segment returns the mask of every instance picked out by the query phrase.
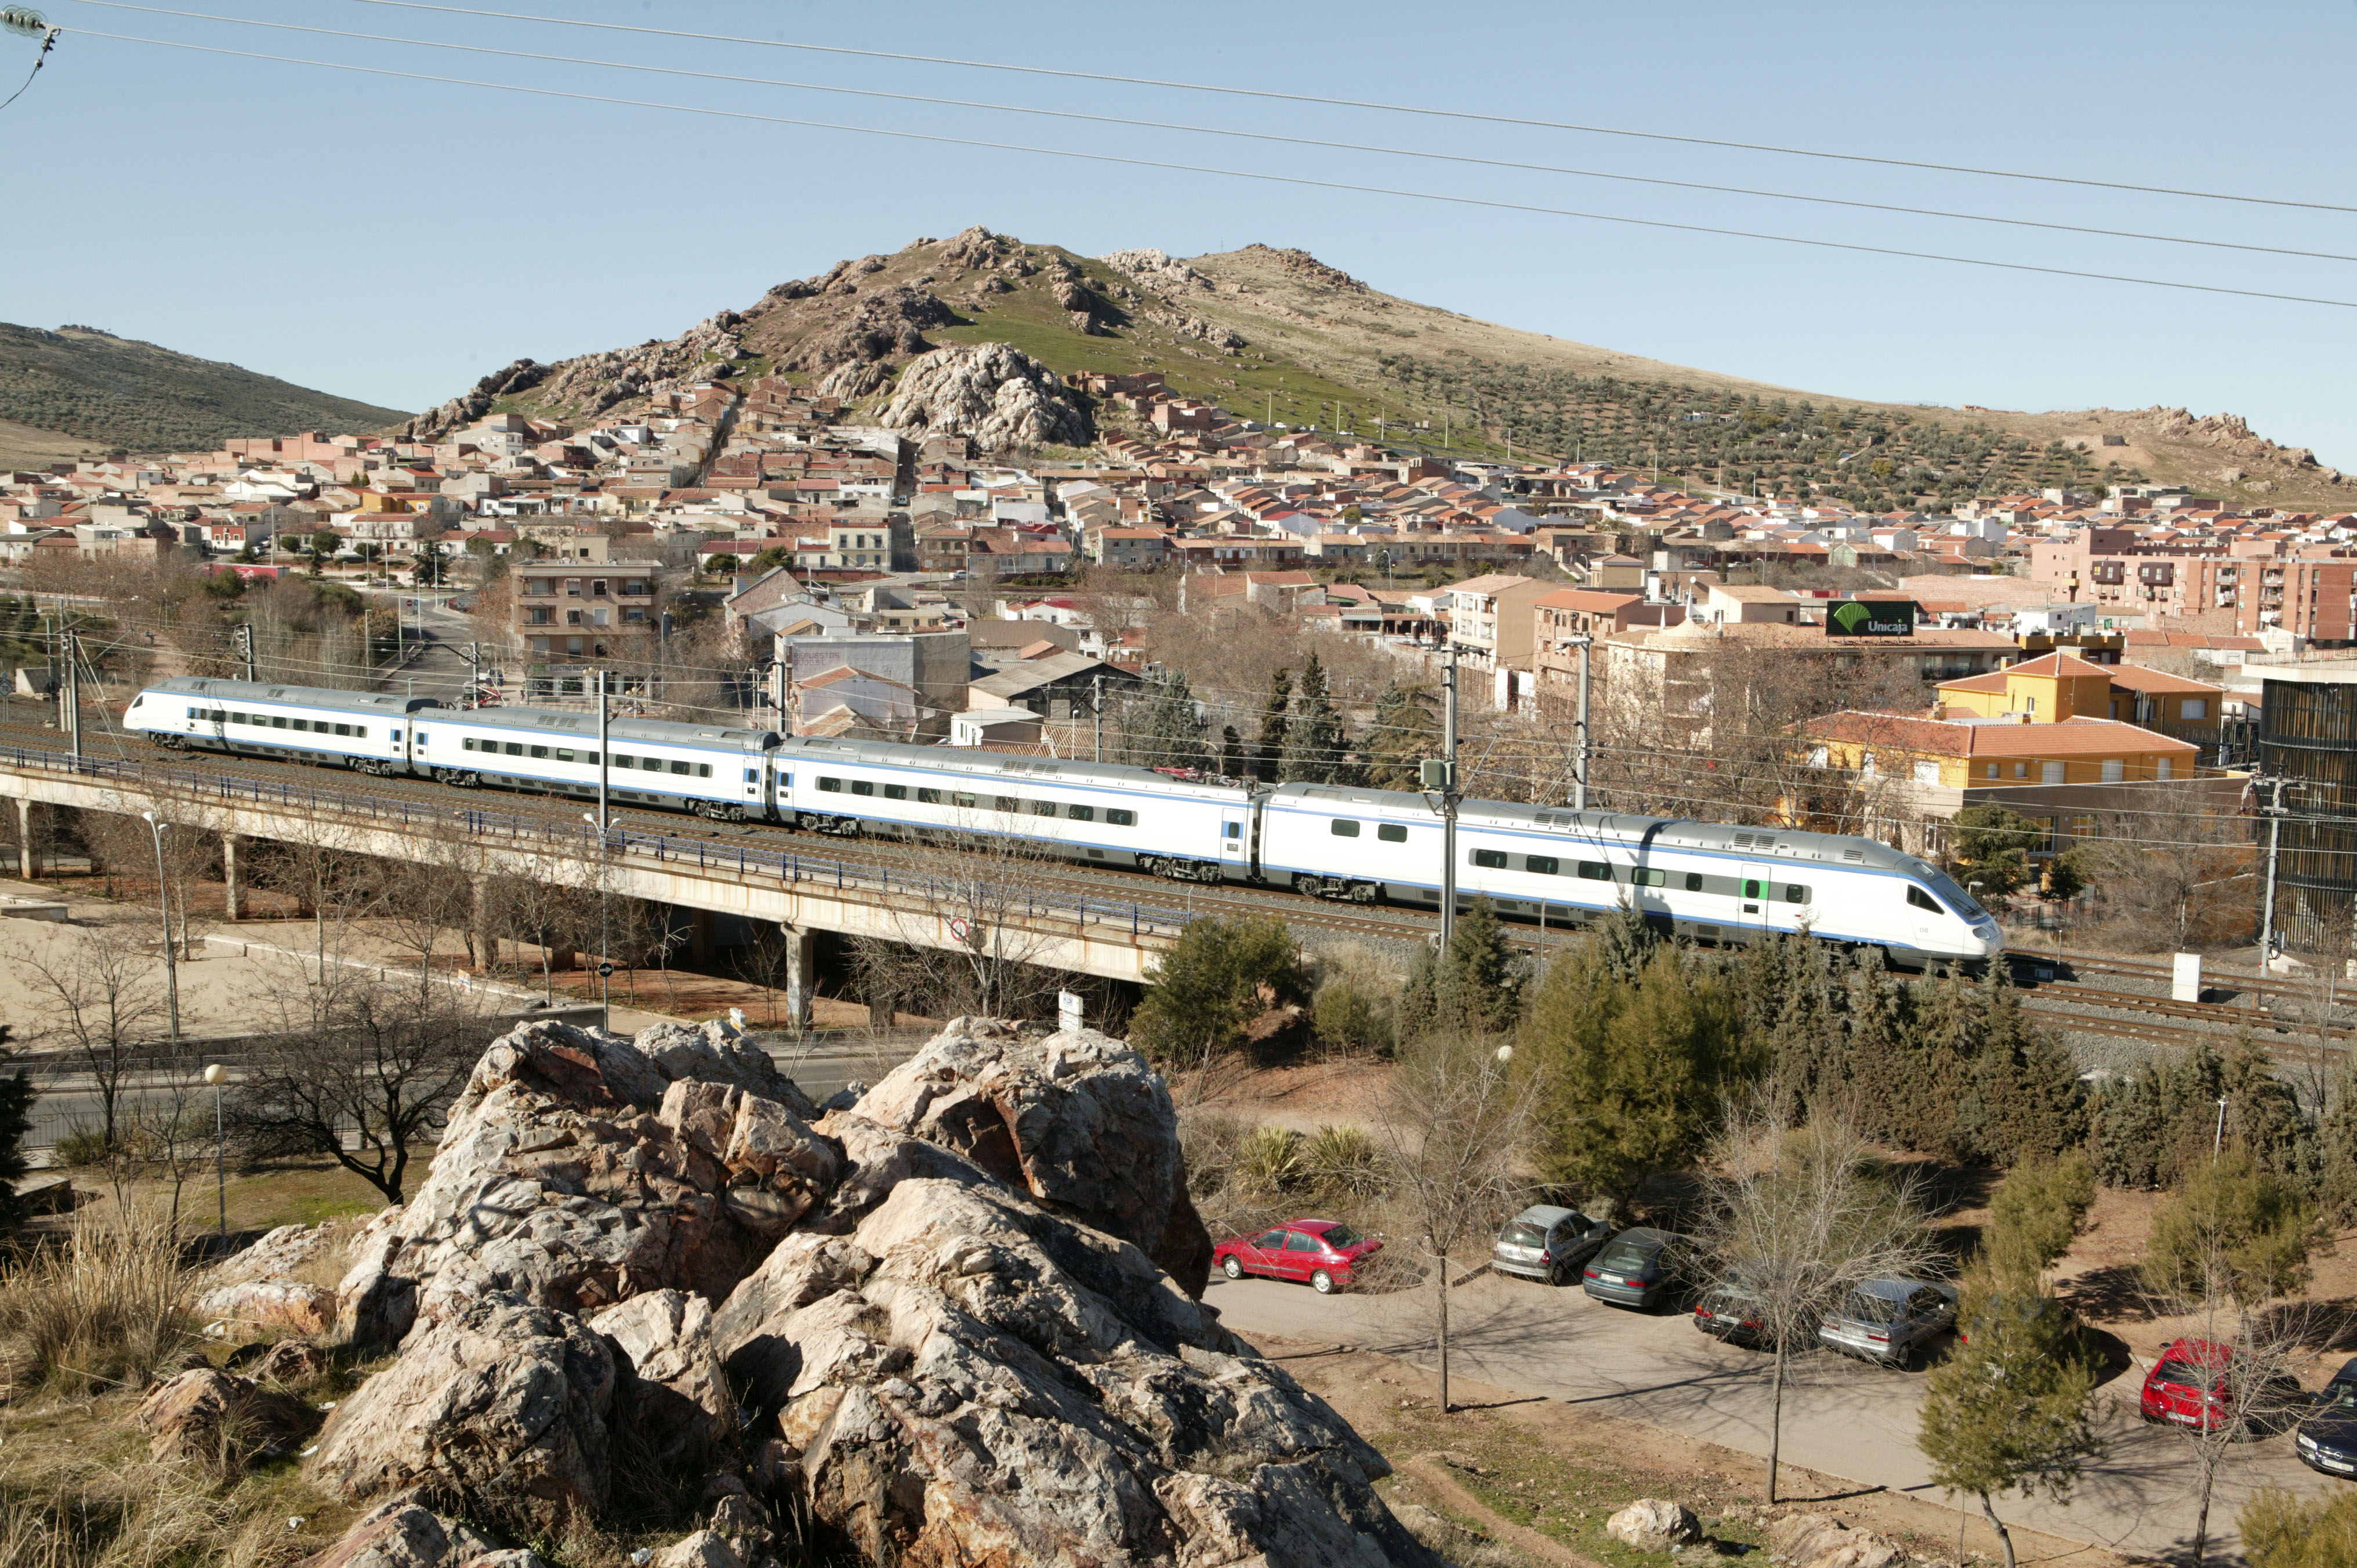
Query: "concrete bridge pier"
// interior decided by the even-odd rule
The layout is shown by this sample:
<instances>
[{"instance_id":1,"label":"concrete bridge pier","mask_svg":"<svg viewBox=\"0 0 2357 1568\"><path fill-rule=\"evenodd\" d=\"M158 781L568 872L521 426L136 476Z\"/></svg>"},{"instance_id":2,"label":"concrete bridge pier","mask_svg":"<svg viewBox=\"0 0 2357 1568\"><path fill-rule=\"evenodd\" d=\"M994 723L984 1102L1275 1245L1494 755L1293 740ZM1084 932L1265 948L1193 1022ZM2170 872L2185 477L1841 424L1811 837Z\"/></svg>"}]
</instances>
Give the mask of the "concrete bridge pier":
<instances>
[{"instance_id":1,"label":"concrete bridge pier","mask_svg":"<svg viewBox=\"0 0 2357 1568\"><path fill-rule=\"evenodd\" d=\"M33 817L36 802L28 797L20 797L16 800L18 821L18 851L20 876L26 880L35 880L38 875L38 865L34 847L33 830Z\"/></svg>"},{"instance_id":2,"label":"concrete bridge pier","mask_svg":"<svg viewBox=\"0 0 2357 1568\"><path fill-rule=\"evenodd\" d=\"M498 950L490 896L490 877L479 874L471 877L472 904L470 925L470 945L475 949L478 970L487 973L498 966Z\"/></svg>"},{"instance_id":3,"label":"concrete bridge pier","mask_svg":"<svg viewBox=\"0 0 2357 1568\"><path fill-rule=\"evenodd\" d=\"M815 946L816 931L809 928L798 929L789 923L780 922L780 929L788 943L787 992L788 1013L792 1027L806 1028L810 1024L816 967Z\"/></svg>"},{"instance_id":4,"label":"concrete bridge pier","mask_svg":"<svg viewBox=\"0 0 2357 1568\"><path fill-rule=\"evenodd\" d=\"M244 890L240 871L239 855L244 843L243 835L225 832L221 837L224 886L224 911L227 921L235 922L245 918Z\"/></svg>"}]
</instances>

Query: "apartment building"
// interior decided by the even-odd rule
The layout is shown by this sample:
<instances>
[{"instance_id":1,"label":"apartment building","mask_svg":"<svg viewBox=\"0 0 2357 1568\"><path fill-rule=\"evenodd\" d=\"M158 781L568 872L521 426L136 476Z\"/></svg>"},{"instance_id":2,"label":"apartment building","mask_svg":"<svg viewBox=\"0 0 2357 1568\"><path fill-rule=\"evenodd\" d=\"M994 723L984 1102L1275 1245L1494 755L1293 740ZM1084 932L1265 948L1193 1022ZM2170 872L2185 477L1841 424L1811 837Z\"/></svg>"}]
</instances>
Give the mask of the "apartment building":
<instances>
[{"instance_id":1,"label":"apartment building","mask_svg":"<svg viewBox=\"0 0 2357 1568\"><path fill-rule=\"evenodd\" d=\"M639 660L648 657L659 628L654 565L648 563L611 563L603 536L586 536L565 546L576 555L515 563L511 568L511 629L520 648L535 662L563 663Z\"/></svg>"}]
</instances>

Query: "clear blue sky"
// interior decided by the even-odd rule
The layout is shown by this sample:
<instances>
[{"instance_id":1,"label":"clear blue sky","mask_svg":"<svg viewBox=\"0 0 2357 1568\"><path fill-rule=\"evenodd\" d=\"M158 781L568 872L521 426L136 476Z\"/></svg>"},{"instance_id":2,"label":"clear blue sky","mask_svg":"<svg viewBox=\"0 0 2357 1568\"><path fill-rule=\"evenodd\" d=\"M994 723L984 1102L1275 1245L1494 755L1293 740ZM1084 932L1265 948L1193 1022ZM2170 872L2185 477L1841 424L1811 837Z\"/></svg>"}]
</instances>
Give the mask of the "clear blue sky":
<instances>
[{"instance_id":1,"label":"clear blue sky","mask_svg":"<svg viewBox=\"0 0 2357 1568\"><path fill-rule=\"evenodd\" d=\"M1389 292L1539 332L1843 396L2026 408L2169 404L2244 413L2264 433L2357 470L2357 312L1878 257L370 77L108 41L85 28L840 123L1101 151L2357 301L2357 263L2196 249L1426 162L313 37L43 0L67 33L38 83L0 118L7 213L0 318L43 327L79 321L390 406L425 407L518 355L547 360L662 336L835 261L976 224L1087 252L1148 244L1182 255L1259 242L1301 247ZM1187 80L2357 206L2344 106L2357 5L2293 4L2238 21L2193 5L1342 6L808 5L728 0L509 0L546 15ZM383 34L937 96L951 96L2355 254L2357 218L1092 83L586 31L332 0L185 0L189 9ZM15 88L33 46L0 37L0 93Z\"/></svg>"}]
</instances>

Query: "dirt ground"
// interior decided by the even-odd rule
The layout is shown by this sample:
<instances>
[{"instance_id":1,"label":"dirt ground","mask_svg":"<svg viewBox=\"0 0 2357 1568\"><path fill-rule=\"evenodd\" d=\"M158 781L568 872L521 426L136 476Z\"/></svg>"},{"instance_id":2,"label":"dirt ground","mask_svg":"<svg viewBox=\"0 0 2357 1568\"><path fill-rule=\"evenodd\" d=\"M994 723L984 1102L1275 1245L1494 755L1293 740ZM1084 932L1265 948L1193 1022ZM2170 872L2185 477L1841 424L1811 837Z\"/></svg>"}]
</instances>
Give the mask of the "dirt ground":
<instances>
[{"instance_id":1,"label":"dirt ground","mask_svg":"<svg viewBox=\"0 0 2357 1568\"><path fill-rule=\"evenodd\" d=\"M1258 1347L1335 1408L1394 1465L1396 1474L1381 1486L1395 1510L1413 1505L1430 1509L1523 1562L1634 1568L1663 1561L1606 1538L1603 1523L1618 1509L1641 1496L1675 1499L1701 1517L1709 1534L1734 1546L1758 1547L1766 1521L1779 1512L1822 1512L1898 1539L1921 1559L1953 1562L2001 1555L1986 1522L1932 1498L1893 1494L1787 1465L1780 1473L1780 1509L1765 1509L1764 1465L1755 1457L1626 1420L1458 1378L1451 1380L1452 1414L1440 1412L1435 1373L1399 1359L1351 1347L1265 1337ZM2068 1562L2082 1568L2111 1568L2125 1561L2099 1549L2016 1529L2015 1548L2023 1565Z\"/></svg>"}]
</instances>

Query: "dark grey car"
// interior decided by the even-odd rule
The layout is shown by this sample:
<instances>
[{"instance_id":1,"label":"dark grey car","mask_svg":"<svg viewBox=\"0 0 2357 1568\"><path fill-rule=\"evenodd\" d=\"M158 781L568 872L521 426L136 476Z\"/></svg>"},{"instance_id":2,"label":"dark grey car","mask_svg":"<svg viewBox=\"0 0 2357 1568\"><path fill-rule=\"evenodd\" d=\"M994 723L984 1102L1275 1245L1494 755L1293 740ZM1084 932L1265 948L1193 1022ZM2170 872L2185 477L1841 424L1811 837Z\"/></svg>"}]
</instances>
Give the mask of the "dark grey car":
<instances>
[{"instance_id":1,"label":"dark grey car","mask_svg":"<svg viewBox=\"0 0 2357 1568\"><path fill-rule=\"evenodd\" d=\"M1955 1326L1959 1295L1953 1285L1919 1280L1888 1279L1866 1282L1852 1291L1841 1305L1825 1316L1819 1328L1819 1339L1829 1348L1891 1366L1912 1366L1935 1338Z\"/></svg>"},{"instance_id":2,"label":"dark grey car","mask_svg":"<svg viewBox=\"0 0 2357 1568\"><path fill-rule=\"evenodd\" d=\"M1577 1277L1579 1266L1612 1234L1609 1224L1560 1206L1538 1205L1526 1208L1505 1224L1492 1246L1491 1271L1564 1286Z\"/></svg>"},{"instance_id":3,"label":"dark grey car","mask_svg":"<svg viewBox=\"0 0 2357 1568\"><path fill-rule=\"evenodd\" d=\"M1644 1310L1684 1294L1686 1287L1683 1269L1691 1239L1672 1232L1643 1227L1626 1230L1608 1241L1582 1271L1582 1288L1591 1297L1607 1303Z\"/></svg>"}]
</instances>

